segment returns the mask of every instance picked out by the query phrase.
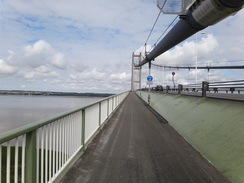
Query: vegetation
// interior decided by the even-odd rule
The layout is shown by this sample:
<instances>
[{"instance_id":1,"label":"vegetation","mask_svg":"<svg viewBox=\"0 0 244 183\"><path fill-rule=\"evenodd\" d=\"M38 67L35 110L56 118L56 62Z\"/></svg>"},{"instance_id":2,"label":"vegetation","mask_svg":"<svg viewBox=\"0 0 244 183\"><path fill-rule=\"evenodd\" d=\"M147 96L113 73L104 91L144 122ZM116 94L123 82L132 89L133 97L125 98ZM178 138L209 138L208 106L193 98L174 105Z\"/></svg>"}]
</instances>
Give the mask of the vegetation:
<instances>
[{"instance_id":1,"label":"vegetation","mask_svg":"<svg viewBox=\"0 0 244 183\"><path fill-rule=\"evenodd\" d=\"M58 92L42 91L31 91L15 90L0 90L0 95L38 95L59 96L75 96L92 97L108 97L115 94L107 93L85 93L69 92Z\"/></svg>"}]
</instances>

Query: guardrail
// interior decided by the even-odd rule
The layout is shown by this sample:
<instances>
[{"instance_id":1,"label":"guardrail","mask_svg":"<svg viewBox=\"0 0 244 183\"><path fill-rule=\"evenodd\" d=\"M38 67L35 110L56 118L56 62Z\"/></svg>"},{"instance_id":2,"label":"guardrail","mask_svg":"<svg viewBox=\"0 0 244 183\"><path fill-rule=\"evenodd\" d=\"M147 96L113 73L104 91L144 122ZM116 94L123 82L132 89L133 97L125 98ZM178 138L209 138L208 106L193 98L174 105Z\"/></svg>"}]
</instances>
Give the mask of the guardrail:
<instances>
[{"instance_id":1,"label":"guardrail","mask_svg":"<svg viewBox=\"0 0 244 183\"><path fill-rule=\"evenodd\" d=\"M89 142L91 141L103 126L113 112L124 99L127 96L128 92L126 92L121 94L112 96L90 105L55 117L35 122L35 123L18 128L0 135L0 182L13 183L40 183L57 182L68 169L71 164L81 156Z\"/></svg>"},{"instance_id":2,"label":"guardrail","mask_svg":"<svg viewBox=\"0 0 244 183\"><path fill-rule=\"evenodd\" d=\"M214 91L216 93L220 92L224 92L228 93L229 92L233 94L234 93L243 94L244 90L244 80L241 80L237 81L233 81L219 82L209 83L209 90Z\"/></svg>"},{"instance_id":3,"label":"guardrail","mask_svg":"<svg viewBox=\"0 0 244 183\"><path fill-rule=\"evenodd\" d=\"M188 95L195 96L210 97L221 98L237 100L244 100L244 80L236 80L238 81L233 81L215 82L211 82L211 83L204 81L202 83L194 84L183 85L179 84L177 88L175 88L171 86L161 87L158 89L159 87L154 87L153 86L152 91L156 91L165 93L178 94ZM141 90L147 90L147 88L145 88Z\"/></svg>"}]
</instances>

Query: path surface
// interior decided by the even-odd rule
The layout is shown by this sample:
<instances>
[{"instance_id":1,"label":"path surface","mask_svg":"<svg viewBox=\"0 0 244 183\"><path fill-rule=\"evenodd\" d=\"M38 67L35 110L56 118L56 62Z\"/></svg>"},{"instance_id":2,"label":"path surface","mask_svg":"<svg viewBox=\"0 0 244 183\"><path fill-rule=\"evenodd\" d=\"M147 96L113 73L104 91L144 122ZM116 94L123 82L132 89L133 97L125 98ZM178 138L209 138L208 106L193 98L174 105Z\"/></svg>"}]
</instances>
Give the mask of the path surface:
<instances>
[{"instance_id":1,"label":"path surface","mask_svg":"<svg viewBox=\"0 0 244 183\"><path fill-rule=\"evenodd\" d=\"M69 171L61 182L64 183L141 183L231 183L222 175L207 161L184 140L171 126L166 123L161 123L147 107L134 93L130 93L126 100L115 113L109 122L88 147L86 151L78 161Z\"/></svg>"}]
</instances>

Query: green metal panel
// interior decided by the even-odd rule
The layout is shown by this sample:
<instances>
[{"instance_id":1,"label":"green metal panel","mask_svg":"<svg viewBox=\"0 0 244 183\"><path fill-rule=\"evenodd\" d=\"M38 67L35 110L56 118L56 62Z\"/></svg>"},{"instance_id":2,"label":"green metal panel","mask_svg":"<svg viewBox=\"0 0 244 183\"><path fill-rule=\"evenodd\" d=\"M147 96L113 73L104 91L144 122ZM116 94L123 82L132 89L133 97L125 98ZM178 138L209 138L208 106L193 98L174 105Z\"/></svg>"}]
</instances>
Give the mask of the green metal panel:
<instances>
[{"instance_id":1,"label":"green metal panel","mask_svg":"<svg viewBox=\"0 0 244 183\"><path fill-rule=\"evenodd\" d=\"M35 183L36 181L36 171L37 160L36 156L37 152L36 143L36 131L29 132L31 133L26 134L26 146L25 163L26 166L25 171L25 183Z\"/></svg>"}]
</instances>

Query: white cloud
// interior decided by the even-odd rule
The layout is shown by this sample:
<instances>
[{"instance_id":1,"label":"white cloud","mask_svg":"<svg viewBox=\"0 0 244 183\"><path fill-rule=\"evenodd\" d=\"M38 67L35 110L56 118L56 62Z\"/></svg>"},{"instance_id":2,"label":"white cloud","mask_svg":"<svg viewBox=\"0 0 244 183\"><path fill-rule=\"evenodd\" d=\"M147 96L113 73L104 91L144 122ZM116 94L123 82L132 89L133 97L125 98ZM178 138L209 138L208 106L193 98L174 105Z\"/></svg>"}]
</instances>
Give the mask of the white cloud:
<instances>
[{"instance_id":1,"label":"white cloud","mask_svg":"<svg viewBox=\"0 0 244 183\"><path fill-rule=\"evenodd\" d=\"M231 52L236 53L243 53L243 52L242 48L238 47L234 47L230 48Z\"/></svg>"},{"instance_id":2,"label":"white cloud","mask_svg":"<svg viewBox=\"0 0 244 183\"><path fill-rule=\"evenodd\" d=\"M131 74L126 74L124 71L123 73L113 74L110 75L110 82L111 84L122 85L127 85L128 81L129 83L131 79Z\"/></svg>"},{"instance_id":3,"label":"white cloud","mask_svg":"<svg viewBox=\"0 0 244 183\"><path fill-rule=\"evenodd\" d=\"M70 74L70 78L69 78L68 82L73 83L84 83L85 81L85 79L84 79L82 74Z\"/></svg>"},{"instance_id":4,"label":"white cloud","mask_svg":"<svg viewBox=\"0 0 244 183\"><path fill-rule=\"evenodd\" d=\"M207 36L200 39L199 39L197 43L194 41L185 41L182 45L178 45L174 48L166 52L160 56L156 59L157 63L159 63L165 65L175 65L186 64L190 65L194 63L196 60L196 54L197 56L199 61L203 58L209 58L207 57L213 53L214 53L218 46L218 42L212 34L208 34Z\"/></svg>"},{"instance_id":5,"label":"white cloud","mask_svg":"<svg viewBox=\"0 0 244 183\"><path fill-rule=\"evenodd\" d=\"M17 74L22 77L23 77L23 78L31 81L36 80L42 78L59 78L60 74L54 71L43 72L41 71L40 73L40 70L36 71L37 70L29 71L25 70L27 71L21 71Z\"/></svg>"},{"instance_id":6,"label":"white cloud","mask_svg":"<svg viewBox=\"0 0 244 183\"><path fill-rule=\"evenodd\" d=\"M60 69L66 69L67 65L64 60L64 54L57 51L47 42L43 40L39 40L32 45L27 45L22 48L24 54L16 53L13 51L8 51L9 55L7 58L7 62L3 60L0 60L0 75L4 75L10 77L15 74L29 81L33 81L42 78L49 78L47 77L56 78L60 77Z\"/></svg>"},{"instance_id":7,"label":"white cloud","mask_svg":"<svg viewBox=\"0 0 244 183\"><path fill-rule=\"evenodd\" d=\"M9 56L8 56L7 60L11 60L13 58L14 54L15 53L11 50L8 50L8 52Z\"/></svg>"},{"instance_id":8,"label":"white cloud","mask_svg":"<svg viewBox=\"0 0 244 183\"><path fill-rule=\"evenodd\" d=\"M34 80L34 76L35 77L37 73L32 71L28 72L20 72L19 74L23 77L28 80Z\"/></svg>"},{"instance_id":9,"label":"white cloud","mask_svg":"<svg viewBox=\"0 0 244 183\"><path fill-rule=\"evenodd\" d=\"M68 66L67 65L65 62L64 54L61 53L55 50L49 43L44 40L39 40L32 45L28 45L23 47L23 50L26 56L25 59L29 61L33 67L37 67L41 64L45 63L48 64L48 63L60 69L64 69Z\"/></svg>"},{"instance_id":10,"label":"white cloud","mask_svg":"<svg viewBox=\"0 0 244 183\"><path fill-rule=\"evenodd\" d=\"M53 50L50 44L48 43L44 40L40 40L38 41L32 45L28 45L23 48L23 50L27 56L30 56L43 54L47 54L47 55L52 53L53 51Z\"/></svg>"},{"instance_id":11,"label":"white cloud","mask_svg":"<svg viewBox=\"0 0 244 183\"><path fill-rule=\"evenodd\" d=\"M95 68L89 73L85 73L85 78L89 78L87 79L91 78L95 80L96 80L100 81L104 79L105 73L102 72L97 70L97 68Z\"/></svg>"},{"instance_id":12,"label":"white cloud","mask_svg":"<svg viewBox=\"0 0 244 183\"><path fill-rule=\"evenodd\" d=\"M43 77L48 77L55 78L59 78L60 76L60 74L59 73L55 71L51 71L48 75L44 75Z\"/></svg>"},{"instance_id":13,"label":"white cloud","mask_svg":"<svg viewBox=\"0 0 244 183\"><path fill-rule=\"evenodd\" d=\"M35 71L42 73L46 73L50 72L50 70L47 66L43 65L42 65L39 67L35 68Z\"/></svg>"},{"instance_id":14,"label":"white cloud","mask_svg":"<svg viewBox=\"0 0 244 183\"><path fill-rule=\"evenodd\" d=\"M64 55L63 54L58 52L59 53L56 53L52 56L51 61L52 64L57 67L61 69L65 69L67 66L66 62L65 64Z\"/></svg>"},{"instance_id":15,"label":"white cloud","mask_svg":"<svg viewBox=\"0 0 244 183\"><path fill-rule=\"evenodd\" d=\"M74 74L70 74L69 82L76 83L93 82L99 82L103 80L105 76L105 73L102 72L97 70L97 68L93 68L95 69L90 70L92 71L80 73Z\"/></svg>"},{"instance_id":16,"label":"white cloud","mask_svg":"<svg viewBox=\"0 0 244 183\"><path fill-rule=\"evenodd\" d=\"M62 81L57 79L53 80L51 80L50 83L55 84L62 83Z\"/></svg>"},{"instance_id":17,"label":"white cloud","mask_svg":"<svg viewBox=\"0 0 244 183\"><path fill-rule=\"evenodd\" d=\"M110 78L113 80L123 80L129 77L128 76L124 71L123 73L115 74L111 74Z\"/></svg>"},{"instance_id":18,"label":"white cloud","mask_svg":"<svg viewBox=\"0 0 244 183\"><path fill-rule=\"evenodd\" d=\"M0 59L0 76L5 76L12 75L16 72L16 68L12 66L7 64L4 60Z\"/></svg>"}]
</instances>

